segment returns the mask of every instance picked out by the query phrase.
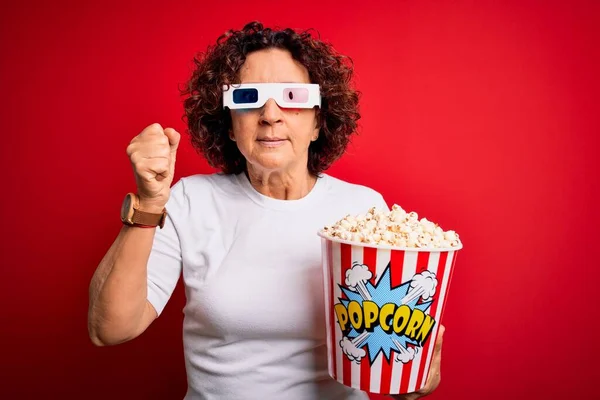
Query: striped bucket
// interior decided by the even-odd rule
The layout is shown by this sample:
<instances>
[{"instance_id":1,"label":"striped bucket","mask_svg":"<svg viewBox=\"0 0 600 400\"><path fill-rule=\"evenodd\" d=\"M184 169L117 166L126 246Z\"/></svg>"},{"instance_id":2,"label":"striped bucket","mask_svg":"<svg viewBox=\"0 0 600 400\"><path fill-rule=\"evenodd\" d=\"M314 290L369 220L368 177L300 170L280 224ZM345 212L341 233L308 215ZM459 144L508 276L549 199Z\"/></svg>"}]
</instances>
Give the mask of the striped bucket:
<instances>
[{"instance_id":1,"label":"striped bucket","mask_svg":"<svg viewBox=\"0 0 600 400\"><path fill-rule=\"evenodd\" d=\"M424 386L430 369L434 346L441 320L459 247L448 249L396 249L383 246L369 247L326 236L320 233L322 244L329 374L342 384L367 392L383 394L401 394L417 391Z\"/></svg>"}]
</instances>

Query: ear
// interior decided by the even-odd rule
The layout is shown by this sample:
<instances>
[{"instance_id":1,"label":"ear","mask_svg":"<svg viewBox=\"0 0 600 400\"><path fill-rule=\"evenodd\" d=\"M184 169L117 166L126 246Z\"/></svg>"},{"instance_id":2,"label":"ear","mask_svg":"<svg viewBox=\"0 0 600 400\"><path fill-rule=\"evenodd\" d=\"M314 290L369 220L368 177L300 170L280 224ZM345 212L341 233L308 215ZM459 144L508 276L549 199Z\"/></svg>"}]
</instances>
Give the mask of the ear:
<instances>
[{"instance_id":1,"label":"ear","mask_svg":"<svg viewBox=\"0 0 600 400\"><path fill-rule=\"evenodd\" d=\"M320 111L317 107L315 117L315 127L313 133L313 137L312 135L311 141L315 141L318 139L320 131L321 125L321 116Z\"/></svg>"},{"instance_id":2,"label":"ear","mask_svg":"<svg viewBox=\"0 0 600 400\"><path fill-rule=\"evenodd\" d=\"M319 136L320 131L321 130L317 128L317 129L314 130L313 135L311 138L311 142L312 140L313 142L317 140Z\"/></svg>"},{"instance_id":3,"label":"ear","mask_svg":"<svg viewBox=\"0 0 600 400\"><path fill-rule=\"evenodd\" d=\"M316 125L315 127L319 130L320 130L321 122L321 111L319 108L315 108L316 112L315 115L315 121Z\"/></svg>"},{"instance_id":4,"label":"ear","mask_svg":"<svg viewBox=\"0 0 600 400\"><path fill-rule=\"evenodd\" d=\"M235 140L236 142L235 137L232 130L230 129L228 133L230 140L235 142Z\"/></svg>"}]
</instances>

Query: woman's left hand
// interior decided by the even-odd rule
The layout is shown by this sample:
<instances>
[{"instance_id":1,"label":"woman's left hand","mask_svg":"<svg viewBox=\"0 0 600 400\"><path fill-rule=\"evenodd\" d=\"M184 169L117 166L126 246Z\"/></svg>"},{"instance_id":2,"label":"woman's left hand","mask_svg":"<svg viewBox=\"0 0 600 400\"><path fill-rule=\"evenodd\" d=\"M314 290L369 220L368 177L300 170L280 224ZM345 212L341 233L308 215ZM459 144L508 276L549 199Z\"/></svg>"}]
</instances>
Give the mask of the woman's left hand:
<instances>
[{"instance_id":1,"label":"woman's left hand","mask_svg":"<svg viewBox=\"0 0 600 400\"><path fill-rule=\"evenodd\" d=\"M415 400L430 394L438 387L441 379L441 373L440 369L441 365L441 356L443 337L446 328L441 324L435 347L430 370L428 378L424 387L418 391L405 394L395 395L389 395L396 400Z\"/></svg>"}]
</instances>

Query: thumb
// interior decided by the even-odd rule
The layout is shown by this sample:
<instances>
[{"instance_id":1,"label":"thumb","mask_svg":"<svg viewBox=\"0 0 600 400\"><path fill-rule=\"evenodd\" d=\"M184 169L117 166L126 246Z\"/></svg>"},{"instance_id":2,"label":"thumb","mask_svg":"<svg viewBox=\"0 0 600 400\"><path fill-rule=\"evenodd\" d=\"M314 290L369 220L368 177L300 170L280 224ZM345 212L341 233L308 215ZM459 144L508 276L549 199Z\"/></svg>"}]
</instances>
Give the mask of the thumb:
<instances>
[{"instance_id":1,"label":"thumb","mask_svg":"<svg viewBox=\"0 0 600 400\"><path fill-rule=\"evenodd\" d=\"M435 350L439 352L441 351L443 344L443 339L445 331L445 327L444 325L440 325L439 331L438 333L438 337L436 341L436 343Z\"/></svg>"},{"instance_id":2,"label":"thumb","mask_svg":"<svg viewBox=\"0 0 600 400\"><path fill-rule=\"evenodd\" d=\"M181 136L180 135L175 129L171 128L164 128L164 133L168 138L171 150L171 154L174 154L177 150L180 140Z\"/></svg>"}]
</instances>

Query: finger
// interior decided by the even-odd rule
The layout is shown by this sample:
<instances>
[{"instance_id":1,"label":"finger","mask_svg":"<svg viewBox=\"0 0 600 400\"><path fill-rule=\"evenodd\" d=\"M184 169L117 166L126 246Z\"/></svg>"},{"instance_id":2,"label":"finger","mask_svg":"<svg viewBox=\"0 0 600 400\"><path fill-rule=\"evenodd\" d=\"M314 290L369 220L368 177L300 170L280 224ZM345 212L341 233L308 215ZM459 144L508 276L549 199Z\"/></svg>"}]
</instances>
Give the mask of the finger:
<instances>
[{"instance_id":1,"label":"finger","mask_svg":"<svg viewBox=\"0 0 600 400\"><path fill-rule=\"evenodd\" d=\"M156 180L157 173L151 170L147 169L144 170L136 171L136 175L144 182L152 182Z\"/></svg>"},{"instance_id":2,"label":"finger","mask_svg":"<svg viewBox=\"0 0 600 400\"><path fill-rule=\"evenodd\" d=\"M168 160L164 159L159 159L161 160L154 160L154 162L150 163L147 168L154 173L157 178L157 180L162 180L162 178L167 177L169 170L169 164Z\"/></svg>"},{"instance_id":3,"label":"finger","mask_svg":"<svg viewBox=\"0 0 600 400\"><path fill-rule=\"evenodd\" d=\"M417 392L423 396L429 394L435 390L438 387L441 380L441 355L442 351L443 337L445 332L445 328L442 324L439 329L435 347L430 369L427 380L425 386Z\"/></svg>"},{"instance_id":4,"label":"finger","mask_svg":"<svg viewBox=\"0 0 600 400\"><path fill-rule=\"evenodd\" d=\"M169 161L163 158L161 159L152 159L151 163L150 161L141 162L136 165L136 171L139 176L145 181L149 182L155 180L159 181L163 179L168 176L169 166Z\"/></svg>"},{"instance_id":5,"label":"finger","mask_svg":"<svg viewBox=\"0 0 600 400\"><path fill-rule=\"evenodd\" d=\"M180 140L181 136L175 129L171 128L167 128L164 130L164 134L168 137L171 150L171 153L173 153L177 150Z\"/></svg>"},{"instance_id":6,"label":"finger","mask_svg":"<svg viewBox=\"0 0 600 400\"><path fill-rule=\"evenodd\" d=\"M434 350L433 358L432 363L432 371L435 367L435 372L439 372L440 368L441 360L441 356L443 344L443 338L445 330L445 326L441 325L439 331Z\"/></svg>"},{"instance_id":7,"label":"finger","mask_svg":"<svg viewBox=\"0 0 600 400\"><path fill-rule=\"evenodd\" d=\"M443 342L443 338L445 331L445 327L444 325L440 325L440 326L437 339L436 338L436 343L434 351L434 355L436 353L440 353L442 349Z\"/></svg>"},{"instance_id":8,"label":"finger","mask_svg":"<svg viewBox=\"0 0 600 400\"><path fill-rule=\"evenodd\" d=\"M163 132L163 130L162 126L158 123L153 123L146 127L142 132L149 132L157 134Z\"/></svg>"},{"instance_id":9,"label":"finger","mask_svg":"<svg viewBox=\"0 0 600 400\"><path fill-rule=\"evenodd\" d=\"M441 380L440 363L440 357L433 357L431 367L428 375L426 383L424 387L416 392L422 396L425 396L430 394L438 387Z\"/></svg>"}]
</instances>

